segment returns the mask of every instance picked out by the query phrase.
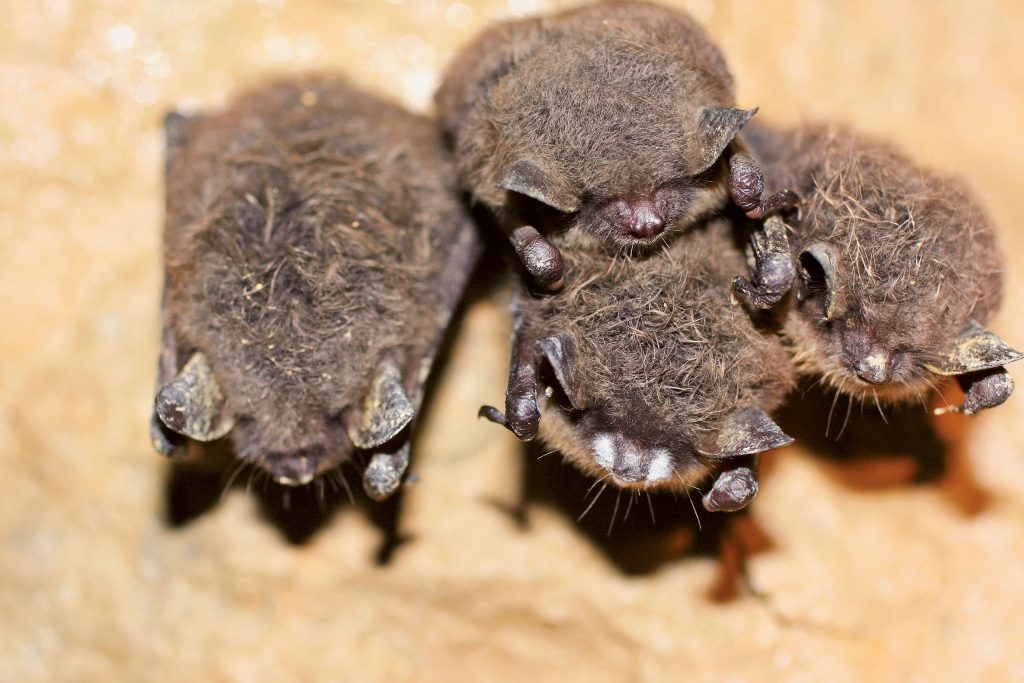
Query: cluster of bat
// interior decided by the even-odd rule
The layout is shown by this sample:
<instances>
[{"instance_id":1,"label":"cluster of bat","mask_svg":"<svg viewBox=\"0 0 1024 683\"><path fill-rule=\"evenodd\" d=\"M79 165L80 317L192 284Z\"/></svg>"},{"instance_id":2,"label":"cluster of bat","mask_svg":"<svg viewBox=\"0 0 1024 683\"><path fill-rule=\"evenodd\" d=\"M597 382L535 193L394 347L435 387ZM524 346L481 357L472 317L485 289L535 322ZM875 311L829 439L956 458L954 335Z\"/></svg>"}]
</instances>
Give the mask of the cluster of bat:
<instances>
[{"instance_id":1,"label":"cluster of bat","mask_svg":"<svg viewBox=\"0 0 1024 683\"><path fill-rule=\"evenodd\" d=\"M438 121L416 116L325 74L274 82L249 92L220 114L168 115L164 325L152 438L161 454L181 453L188 440L204 442L231 435L238 457L268 471L280 484L303 485L347 462L364 462L363 487L377 500L398 488L409 461L409 436L439 342L482 249L467 204L482 205L509 239L522 266L514 300L514 344L504 411L484 406L480 414L526 440L538 437L584 471L626 488L701 489L707 510L738 510L757 494L757 454L792 441L771 419L800 374L816 377L848 396L878 403L920 399L945 377L956 377L966 396L959 410L969 414L1004 402L1014 387L1003 366L1022 357L983 326L1001 300L1000 260L991 223L959 181L921 168L888 146L833 124L780 129L749 123L755 112L734 107L733 82L721 54L690 16L641 2L603 2L570 11L503 23L486 31L454 60L437 95Z\"/></svg>"}]
</instances>

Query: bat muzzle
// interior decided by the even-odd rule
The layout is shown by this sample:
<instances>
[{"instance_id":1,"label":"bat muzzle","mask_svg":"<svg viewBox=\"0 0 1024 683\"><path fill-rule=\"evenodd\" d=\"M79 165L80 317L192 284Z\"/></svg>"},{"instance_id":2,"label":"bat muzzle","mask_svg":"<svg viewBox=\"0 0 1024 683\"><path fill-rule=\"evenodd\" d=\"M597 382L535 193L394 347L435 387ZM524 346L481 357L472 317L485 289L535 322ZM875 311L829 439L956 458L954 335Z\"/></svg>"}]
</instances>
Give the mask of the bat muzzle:
<instances>
[{"instance_id":1,"label":"bat muzzle","mask_svg":"<svg viewBox=\"0 0 1024 683\"><path fill-rule=\"evenodd\" d=\"M619 433L602 432L595 437L591 445L595 462L603 469L609 473L619 486L642 487L658 483L670 477L675 469L668 449L651 447Z\"/></svg>"},{"instance_id":2,"label":"bat muzzle","mask_svg":"<svg viewBox=\"0 0 1024 683\"><path fill-rule=\"evenodd\" d=\"M321 458L308 454L297 455L293 454L273 455L265 461L264 466L277 483L287 486L301 486L310 483L317 475Z\"/></svg>"}]
</instances>

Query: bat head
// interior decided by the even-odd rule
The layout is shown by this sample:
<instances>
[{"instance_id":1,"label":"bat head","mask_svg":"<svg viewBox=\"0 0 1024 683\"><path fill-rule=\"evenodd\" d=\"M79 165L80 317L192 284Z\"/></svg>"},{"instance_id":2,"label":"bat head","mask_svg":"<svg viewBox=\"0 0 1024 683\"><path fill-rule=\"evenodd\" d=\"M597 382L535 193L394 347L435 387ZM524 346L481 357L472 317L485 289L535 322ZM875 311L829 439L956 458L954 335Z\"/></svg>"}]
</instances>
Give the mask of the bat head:
<instances>
[{"instance_id":1,"label":"bat head","mask_svg":"<svg viewBox=\"0 0 1024 683\"><path fill-rule=\"evenodd\" d=\"M197 351L191 355L174 378L159 387L156 395L151 433L154 445L159 452L170 455L183 446L187 439L207 443L230 435L239 458L266 470L279 484L302 485L348 461L354 450L372 451L384 447L407 428L415 412L395 364L386 360L379 366L361 406L332 406L331 394L338 395L333 387L313 388L317 378L305 377L311 383L303 389L286 384L291 391L282 391L280 383L263 383L267 376L252 372L256 365L249 365L250 374L239 377L228 376L220 381L205 352ZM245 354L246 363L257 361L252 354ZM233 362L225 365L234 372Z\"/></svg>"},{"instance_id":2,"label":"bat head","mask_svg":"<svg viewBox=\"0 0 1024 683\"><path fill-rule=\"evenodd\" d=\"M438 95L443 117L454 134L461 169L475 197L497 211L537 204L541 210L525 218L545 235L553 231L578 232L577 238L632 251L663 242L674 226L680 229L722 206L727 197L724 169L717 162L753 112L732 108L732 79L718 50L693 20L683 13L644 3L601 3L552 16L541 22L527 20L513 43L509 26L498 28L470 50L477 62L493 64L472 86L485 92L451 93L457 82L466 88L460 74L478 67L474 63L452 70L451 85ZM467 111L454 104L465 101L474 102ZM504 49L508 54L501 60L491 55Z\"/></svg>"},{"instance_id":3,"label":"bat head","mask_svg":"<svg viewBox=\"0 0 1024 683\"><path fill-rule=\"evenodd\" d=\"M628 394L600 399L588 399L577 364L575 345L567 336L547 338L537 343L544 355L548 381L541 423L541 436L582 470L600 479L609 479L619 487L641 489L663 488L681 490L698 484L725 463L785 445L792 442L761 408L745 405L706 420L705 426L681 417L667 417L656 400L642 394Z\"/></svg>"},{"instance_id":4,"label":"bat head","mask_svg":"<svg viewBox=\"0 0 1024 683\"><path fill-rule=\"evenodd\" d=\"M530 301L529 324L558 332L537 342L545 388L539 427L540 438L585 472L624 487L683 490L698 483L728 461L780 446L790 441L766 414L779 404L792 382L792 368L778 339L758 331L741 308L729 305L729 277L743 260L717 254L731 254L724 229L721 233L688 235L670 251L648 259L620 259L609 264L607 258L568 254L568 265L581 275L578 284L560 293Z\"/></svg>"},{"instance_id":5,"label":"bat head","mask_svg":"<svg viewBox=\"0 0 1024 683\"><path fill-rule=\"evenodd\" d=\"M421 362L431 357L442 318L442 249L466 249L444 238L467 226L448 184L450 170L431 122L361 93L334 76L310 76L268 84L240 97L228 109L192 120L173 114L167 120L168 146L164 339L152 434L157 450L170 454L185 440L208 441L229 436L239 458L261 468L282 484L301 485L363 455L391 452L412 419ZM462 273L445 273L450 288L458 287Z\"/></svg>"},{"instance_id":6,"label":"bat head","mask_svg":"<svg viewBox=\"0 0 1024 683\"><path fill-rule=\"evenodd\" d=\"M855 145L833 137L823 148L825 160L814 191L805 197L795 244L799 260L796 314L785 323L801 341L797 362L851 395L890 401L916 398L934 385L936 370L950 367L949 359L976 321L985 321L998 304L1001 288L1000 259L989 220L960 182L921 169L886 147L865 141ZM975 362L969 371L985 370L994 356L990 353L987 362Z\"/></svg>"}]
</instances>

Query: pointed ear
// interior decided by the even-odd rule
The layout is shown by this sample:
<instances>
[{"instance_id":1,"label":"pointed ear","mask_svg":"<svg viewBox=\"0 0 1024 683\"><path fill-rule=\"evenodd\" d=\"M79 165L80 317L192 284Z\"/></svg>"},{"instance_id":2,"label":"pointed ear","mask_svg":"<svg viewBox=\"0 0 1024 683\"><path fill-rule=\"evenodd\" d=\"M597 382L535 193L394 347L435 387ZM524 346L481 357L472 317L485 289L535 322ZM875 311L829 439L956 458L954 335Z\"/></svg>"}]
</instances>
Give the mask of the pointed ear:
<instances>
[{"instance_id":1,"label":"pointed ear","mask_svg":"<svg viewBox=\"0 0 1024 683\"><path fill-rule=\"evenodd\" d=\"M954 343L952 350L942 362L925 366L933 373L945 376L966 374L992 369L1024 358L1024 354L1010 347L994 333L974 321L970 321L967 327Z\"/></svg>"},{"instance_id":2,"label":"pointed ear","mask_svg":"<svg viewBox=\"0 0 1024 683\"><path fill-rule=\"evenodd\" d=\"M172 382L175 378L178 366L176 339L170 324L169 313L166 300L167 283L165 278L161 303L161 346L157 366L157 389ZM150 436L152 445L157 452L168 457L176 457L185 453L186 449L186 439L167 427L162 421L156 411L155 403L150 422Z\"/></svg>"},{"instance_id":3,"label":"pointed ear","mask_svg":"<svg viewBox=\"0 0 1024 683\"><path fill-rule=\"evenodd\" d=\"M233 420L224 414L224 397L203 353L195 353L173 380L160 387L155 398L155 413L161 423L173 432L198 441L206 442L218 439L226 435L233 426ZM158 451L163 445L154 439Z\"/></svg>"},{"instance_id":4,"label":"pointed ear","mask_svg":"<svg viewBox=\"0 0 1024 683\"><path fill-rule=\"evenodd\" d=\"M757 108L746 110L734 108L708 107L702 110L697 121L698 128L693 151L694 158L688 171L689 175L696 175L705 171L716 162L739 131L757 112Z\"/></svg>"},{"instance_id":5,"label":"pointed ear","mask_svg":"<svg viewBox=\"0 0 1024 683\"><path fill-rule=\"evenodd\" d=\"M832 320L835 310L834 294L835 290L835 267L833 258L830 250L820 243L813 243L799 255L799 270L800 280L797 292L797 298L801 301L816 295L821 298L822 306L822 312L826 320Z\"/></svg>"},{"instance_id":6,"label":"pointed ear","mask_svg":"<svg viewBox=\"0 0 1024 683\"><path fill-rule=\"evenodd\" d=\"M164 117L163 123L165 143L165 169L169 169L173 163L176 153L188 143L188 131L196 116L187 116L175 110L171 110Z\"/></svg>"},{"instance_id":7,"label":"pointed ear","mask_svg":"<svg viewBox=\"0 0 1024 683\"><path fill-rule=\"evenodd\" d=\"M156 451L160 454L172 458L177 457L184 454L186 450L186 443L184 438L180 435L172 431L163 424L158 415L154 411L150 421L150 435L151 443Z\"/></svg>"},{"instance_id":8,"label":"pointed ear","mask_svg":"<svg viewBox=\"0 0 1024 683\"><path fill-rule=\"evenodd\" d=\"M372 381L370 390L365 398L358 428L351 430L349 435L355 445L361 449L371 449L390 441L410 423L416 411L402 384L400 371L393 361L388 360L381 363Z\"/></svg>"},{"instance_id":9,"label":"pointed ear","mask_svg":"<svg viewBox=\"0 0 1024 683\"><path fill-rule=\"evenodd\" d=\"M763 411L754 407L745 407L738 409L725 419L719 431L715 450L706 454L715 459L730 459L738 456L755 454L793 443L793 438L786 435L776 423Z\"/></svg>"},{"instance_id":10,"label":"pointed ear","mask_svg":"<svg viewBox=\"0 0 1024 683\"><path fill-rule=\"evenodd\" d=\"M559 384L573 408L578 409L586 408L577 368L577 350L574 341L566 334L545 338L535 343L549 363Z\"/></svg>"},{"instance_id":11,"label":"pointed ear","mask_svg":"<svg viewBox=\"0 0 1024 683\"><path fill-rule=\"evenodd\" d=\"M579 210L580 201L575 191L561 178L555 174L544 169L533 160L523 159L512 164L505 172L498 186L502 189L524 195L564 213L572 213Z\"/></svg>"}]
</instances>

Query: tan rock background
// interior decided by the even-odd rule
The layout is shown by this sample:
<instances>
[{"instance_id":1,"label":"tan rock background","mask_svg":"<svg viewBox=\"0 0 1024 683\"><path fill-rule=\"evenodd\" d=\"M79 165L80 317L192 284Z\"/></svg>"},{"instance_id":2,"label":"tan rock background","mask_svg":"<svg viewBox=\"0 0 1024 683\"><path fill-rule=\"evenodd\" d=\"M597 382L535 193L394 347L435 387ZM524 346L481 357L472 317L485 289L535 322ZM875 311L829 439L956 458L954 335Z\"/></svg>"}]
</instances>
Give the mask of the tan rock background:
<instances>
[{"instance_id":1,"label":"tan rock background","mask_svg":"<svg viewBox=\"0 0 1024 683\"><path fill-rule=\"evenodd\" d=\"M161 206L161 114L168 106L214 106L241 85L275 72L344 65L364 85L427 108L438 70L456 47L492 18L569 4L542 0L365 0L146 2L123 0L0 1L0 467L0 681L524 680L695 681L1024 680L1024 444L1024 395L966 425L952 417L940 426L961 443L943 458L925 440L855 422L849 429L877 437L864 453L824 456L793 448L771 455L761 497L739 536L753 543L755 523L771 542L749 562L749 587L725 603L727 573L711 555L722 538L714 519L695 530L688 501L658 501L658 526L651 527L644 501L604 540L613 494L577 525L585 500L578 484L540 484L560 471L554 455L530 466L532 504L517 522L523 466L515 439L472 416L479 403L500 401L506 368L507 326L501 300L478 295L466 315L418 444L417 484L408 490L397 526L403 541L383 567L376 563L384 536L369 514L334 494L321 510L310 496L285 501L282 492L244 474L219 498L228 470L196 465L173 470L150 450L146 431L156 354ZM766 2L691 0L673 3L691 10L723 45L738 79L740 102L779 122L805 115L841 117L900 142L926 163L961 172L973 181L1002 230L1009 269L1007 305L995 328L1024 347L1023 237L1024 7L1014 3L893 0ZM924 444L923 462L897 454Z\"/></svg>"}]
</instances>

